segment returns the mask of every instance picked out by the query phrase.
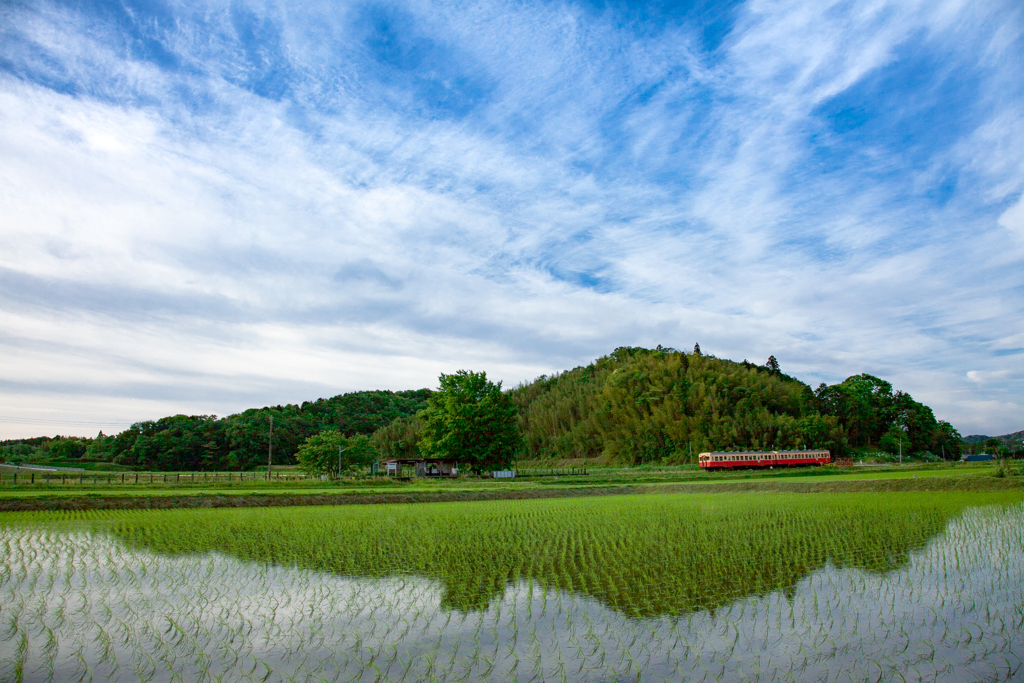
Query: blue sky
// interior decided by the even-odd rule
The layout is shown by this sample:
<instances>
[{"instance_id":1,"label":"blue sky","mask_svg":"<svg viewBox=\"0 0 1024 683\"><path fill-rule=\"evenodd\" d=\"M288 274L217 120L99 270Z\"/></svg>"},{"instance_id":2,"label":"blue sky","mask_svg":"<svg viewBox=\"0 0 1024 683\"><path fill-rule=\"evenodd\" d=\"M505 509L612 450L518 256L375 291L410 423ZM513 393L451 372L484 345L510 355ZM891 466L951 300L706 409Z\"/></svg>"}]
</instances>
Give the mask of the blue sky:
<instances>
[{"instance_id":1,"label":"blue sky","mask_svg":"<svg viewBox=\"0 0 1024 683\"><path fill-rule=\"evenodd\" d=\"M119 430L129 422L182 412L226 414L252 406L302 401L358 389L435 387L438 373L475 368L510 385L591 361L621 345L700 347L720 357L761 362L774 353L784 370L815 386L865 371L889 379L968 435L1024 429L1024 9L1017 1L592 3L34 2L0 7L0 437Z\"/></svg>"}]
</instances>

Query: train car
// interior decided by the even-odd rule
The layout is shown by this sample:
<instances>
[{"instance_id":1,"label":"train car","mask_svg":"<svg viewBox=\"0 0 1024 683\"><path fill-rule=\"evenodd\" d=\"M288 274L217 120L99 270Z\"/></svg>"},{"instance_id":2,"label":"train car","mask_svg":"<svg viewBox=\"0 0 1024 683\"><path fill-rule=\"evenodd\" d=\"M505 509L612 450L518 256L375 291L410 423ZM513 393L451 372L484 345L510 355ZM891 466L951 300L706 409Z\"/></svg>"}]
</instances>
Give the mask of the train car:
<instances>
[{"instance_id":1,"label":"train car","mask_svg":"<svg viewBox=\"0 0 1024 683\"><path fill-rule=\"evenodd\" d=\"M801 450L797 451L729 451L700 453L698 462L701 469L717 469L759 468L778 467L790 467L829 464L832 460L829 450Z\"/></svg>"}]
</instances>

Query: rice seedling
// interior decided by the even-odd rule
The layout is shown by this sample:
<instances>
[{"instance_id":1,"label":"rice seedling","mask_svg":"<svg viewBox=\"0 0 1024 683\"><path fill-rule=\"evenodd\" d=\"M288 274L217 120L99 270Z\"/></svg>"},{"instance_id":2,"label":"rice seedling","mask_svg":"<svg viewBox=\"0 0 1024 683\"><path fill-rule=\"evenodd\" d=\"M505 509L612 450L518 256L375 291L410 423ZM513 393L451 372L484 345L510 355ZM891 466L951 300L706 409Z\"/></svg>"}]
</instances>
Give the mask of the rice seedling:
<instances>
[{"instance_id":1,"label":"rice seedling","mask_svg":"<svg viewBox=\"0 0 1024 683\"><path fill-rule=\"evenodd\" d=\"M392 681L837 680L1010 680L1024 673L1024 508L1019 491L982 493L669 495L361 507L21 513L0 516L0 680Z\"/></svg>"}]
</instances>

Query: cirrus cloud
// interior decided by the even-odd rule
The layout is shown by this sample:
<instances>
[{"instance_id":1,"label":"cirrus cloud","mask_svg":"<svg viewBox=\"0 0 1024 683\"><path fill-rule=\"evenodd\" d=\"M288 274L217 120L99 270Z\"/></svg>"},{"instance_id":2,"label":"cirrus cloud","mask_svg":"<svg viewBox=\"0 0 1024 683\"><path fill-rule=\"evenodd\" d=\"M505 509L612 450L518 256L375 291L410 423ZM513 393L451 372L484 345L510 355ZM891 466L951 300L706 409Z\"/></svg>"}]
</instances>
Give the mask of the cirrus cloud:
<instances>
[{"instance_id":1,"label":"cirrus cloud","mask_svg":"<svg viewBox=\"0 0 1024 683\"><path fill-rule=\"evenodd\" d=\"M110 424L178 412L228 413L256 404L299 401L356 389L431 386L440 372L470 366L512 383L589 361L619 345L700 345L717 356L761 360L774 353L787 371L813 384L864 372L885 376L967 433L1016 431L1024 395L1018 372L1023 297L1020 193L1024 188L1022 15L1015 3L815 2L753 0L738 4L698 3L686 10L569 3L313 3L297 6L264 2L17 4L5 6L0 53L0 295L4 436L35 434L41 419L75 432L75 423Z\"/></svg>"}]
</instances>

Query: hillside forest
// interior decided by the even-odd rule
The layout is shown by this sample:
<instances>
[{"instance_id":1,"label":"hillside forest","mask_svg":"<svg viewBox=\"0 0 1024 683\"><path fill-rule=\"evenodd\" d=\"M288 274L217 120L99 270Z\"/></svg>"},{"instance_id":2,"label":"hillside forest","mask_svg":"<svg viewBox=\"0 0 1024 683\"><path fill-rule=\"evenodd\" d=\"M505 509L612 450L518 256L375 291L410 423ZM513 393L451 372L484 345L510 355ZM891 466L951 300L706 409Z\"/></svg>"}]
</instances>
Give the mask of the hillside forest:
<instances>
[{"instance_id":1,"label":"hillside forest","mask_svg":"<svg viewBox=\"0 0 1024 683\"><path fill-rule=\"evenodd\" d=\"M950 423L937 420L931 409L881 379L862 373L837 384L813 388L783 372L773 357L764 365L726 360L702 354L698 345L690 352L662 348L621 347L594 362L505 390L517 410L519 460L584 458L619 465L691 463L702 450L829 448L837 458L875 452L930 459L958 459L966 445ZM422 389L409 391L361 391L305 403L251 409L228 417L178 415L137 423L117 435L98 434L95 438L49 437L4 442L0 447L7 462L92 463L156 471L250 470L267 464L270 422L273 415L273 462L282 465L295 464L295 453L306 440L324 432L336 432L344 437L366 435L379 457L417 456L423 432L422 414L433 391Z\"/></svg>"}]
</instances>

